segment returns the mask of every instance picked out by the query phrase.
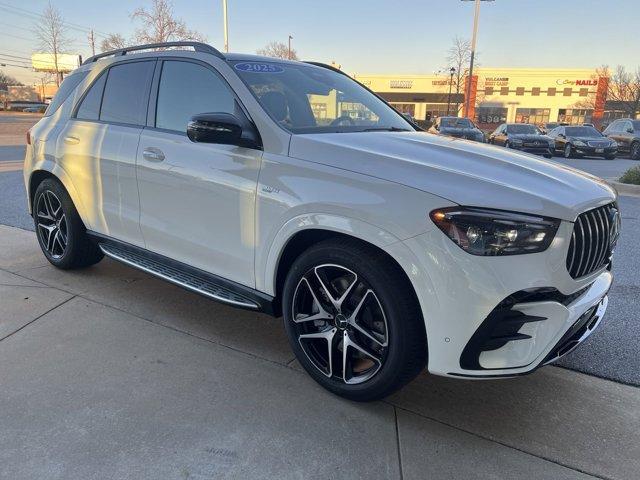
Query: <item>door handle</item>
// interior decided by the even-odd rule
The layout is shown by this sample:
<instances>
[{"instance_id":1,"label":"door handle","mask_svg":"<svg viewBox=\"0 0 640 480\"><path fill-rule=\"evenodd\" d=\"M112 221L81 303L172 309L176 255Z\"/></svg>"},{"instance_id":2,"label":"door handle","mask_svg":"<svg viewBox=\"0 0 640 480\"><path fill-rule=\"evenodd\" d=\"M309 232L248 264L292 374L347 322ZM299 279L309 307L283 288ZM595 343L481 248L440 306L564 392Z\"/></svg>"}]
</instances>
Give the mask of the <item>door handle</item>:
<instances>
[{"instance_id":1,"label":"door handle","mask_svg":"<svg viewBox=\"0 0 640 480\"><path fill-rule=\"evenodd\" d=\"M65 136L64 139L64 143L70 145L75 145L80 143L80 139L78 137L74 136Z\"/></svg>"},{"instance_id":2,"label":"door handle","mask_svg":"<svg viewBox=\"0 0 640 480\"><path fill-rule=\"evenodd\" d=\"M152 147L148 147L143 150L143 158L148 161L156 162L160 162L164 160L165 156L163 152L156 148Z\"/></svg>"}]
</instances>

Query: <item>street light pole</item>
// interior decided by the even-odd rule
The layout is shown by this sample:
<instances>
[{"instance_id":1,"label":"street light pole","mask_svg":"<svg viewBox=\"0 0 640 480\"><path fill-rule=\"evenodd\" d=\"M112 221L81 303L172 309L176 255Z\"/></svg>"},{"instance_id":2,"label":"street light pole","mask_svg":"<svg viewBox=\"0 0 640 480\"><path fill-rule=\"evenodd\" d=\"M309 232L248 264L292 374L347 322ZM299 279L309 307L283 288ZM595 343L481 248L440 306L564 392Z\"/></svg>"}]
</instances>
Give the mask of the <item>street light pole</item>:
<instances>
[{"instance_id":1,"label":"street light pole","mask_svg":"<svg viewBox=\"0 0 640 480\"><path fill-rule=\"evenodd\" d=\"M450 70L450 75L449 90L448 97L447 112L447 116L449 116L450 110L451 100L453 77L456 71L455 67L451 67ZM456 115L457 117L457 113L456 111Z\"/></svg>"},{"instance_id":2,"label":"street light pole","mask_svg":"<svg viewBox=\"0 0 640 480\"><path fill-rule=\"evenodd\" d=\"M229 50L228 37L228 26L227 5L227 0L222 0L223 2L223 11L224 33L224 47L226 53L227 51L227 54Z\"/></svg>"},{"instance_id":3,"label":"street light pole","mask_svg":"<svg viewBox=\"0 0 640 480\"><path fill-rule=\"evenodd\" d=\"M293 38L290 34L288 37L288 59L291 60L291 41Z\"/></svg>"}]
</instances>

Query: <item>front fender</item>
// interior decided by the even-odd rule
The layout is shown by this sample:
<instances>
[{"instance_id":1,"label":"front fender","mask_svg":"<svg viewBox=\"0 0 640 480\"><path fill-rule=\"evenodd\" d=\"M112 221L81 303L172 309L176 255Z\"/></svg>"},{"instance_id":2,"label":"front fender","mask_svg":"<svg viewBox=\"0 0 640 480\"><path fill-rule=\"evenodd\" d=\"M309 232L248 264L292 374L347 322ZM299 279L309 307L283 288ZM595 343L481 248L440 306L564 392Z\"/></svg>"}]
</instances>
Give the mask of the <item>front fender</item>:
<instances>
[{"instance_id":1,"label":"front fender","mask_svg":"<svg viewBox=\"0 0 640 480\"><path fill-rule=\"evenodd\" d=\"M256 289L275 296L277 269L281 256L290 240L299 232L312 229L325 230L344 234L370 243L382 249L401 240L389 232L366 222L358 219L324 213L307 213L292 218L285 222L275 235L268 248L262 253L256 251Z\"/></svg>"}]
</instances>

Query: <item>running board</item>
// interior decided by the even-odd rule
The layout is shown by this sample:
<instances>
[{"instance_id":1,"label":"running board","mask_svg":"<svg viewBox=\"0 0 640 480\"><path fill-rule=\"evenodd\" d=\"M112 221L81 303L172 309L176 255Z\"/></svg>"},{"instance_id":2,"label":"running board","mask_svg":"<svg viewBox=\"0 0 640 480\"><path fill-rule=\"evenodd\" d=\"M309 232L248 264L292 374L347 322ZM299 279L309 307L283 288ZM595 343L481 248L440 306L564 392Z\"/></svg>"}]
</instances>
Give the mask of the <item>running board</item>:
<instances>
[{"instance_id":1,"label":"running board","mask_svg":"<svg viewBox=\"0 0 640 480\"><path fill-rule=\"evenodd\" d=\"M148 251L144 249L130 245L90 232L90 236L94 239L103 253L113 259L153 275L214 300L230 305L241 308L264 312L276 316L274 299L270 296L228 280L219 277Z\"/></svg>"}]
</instances>

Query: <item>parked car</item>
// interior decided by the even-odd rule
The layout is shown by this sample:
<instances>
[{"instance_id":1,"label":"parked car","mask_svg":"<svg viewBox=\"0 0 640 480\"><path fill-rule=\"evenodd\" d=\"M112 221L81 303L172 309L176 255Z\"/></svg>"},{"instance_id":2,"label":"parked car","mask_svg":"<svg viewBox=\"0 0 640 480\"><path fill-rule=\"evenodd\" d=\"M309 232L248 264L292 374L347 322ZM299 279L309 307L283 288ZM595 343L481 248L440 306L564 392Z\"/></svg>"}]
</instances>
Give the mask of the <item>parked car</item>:
<instances>
[{"instance_id":1,"label":"parked car","mask_svg":"<svg viewBox=\"0 0 640 480\"><path fill-rule=\"evenodd\" d=\"M604 135L617 143L619 152L628 153L633 160L640 160L640 120L628 119L618 119L611 123L604 131Z\"/></svg>"},{"instance_id":2,"label":"parked car","mask_svg":"<svg viewBox=\"0 0 640 480\"><path fill-rule=\"evenodd\" d=\"M540 126L540 130L545 134L546 134L552 130L559 126L568 125L568 123L562 122L548 122L546 123L545 123Z\"/></svg>"},{"instance_id":3,"label":"parked car","mask_svg":"<svg viewBox=\"0 0 640 480\"><path fill-rule=\"evenodd\" d=\"M45 112L47 107L46 105L43 105L39 106L35 106L24 108L22 111L26 113L44 113L44 110Z\"/></svg>"},{"instance_id":4,"label":"parked car","mask_svg":"<svg viewBox=\"0 0 640 480\"><path fill-rule=\"evenodd\" d=\"M609 160L614 159L618 150L618 146L616 142L606 137L594 127L584 126L560 126L553 130L547 134L554 140L554 152L560 152L566 158L587 156L601 156Z\"/></svg>"},{"instance_id":5,"label":"parked car","mask_svg":"<svg viewBox=\"0 0 640 480\"><path fill-rule=\"evenodd\" d=\"M24 179L37 239L46 259L59 270L91 266L107 256L225 304L282 317L292 350L304 369L321 385L340 396L362 401L385 397L407 383L426 367L432 373L461 379L511 377L528 373L561 357L587 338L604 318L612 276L609 266L621 227L616 192L606 181L511 150L421 133L388 104L347 75L327 65L221 52L208 45L195 42L171 42L116 50L91 57L65 79L45 115L27 134ZM331 108L317 108L324 98Z\"/></svg>"},{"instance_id":6,"label":"parked car","mask_svg":"<svg viewBox=\"0 0 640 480\"><path fill-rule=\"evenodd\" d=\"M552 158L553 154L553 143L552 139L542 133L542 131L536 126L531 124L513 123L504 123L497 127L495 131L489 135L488 143L544 156L546 158Z\"/></svg>"},{"instance_id":7,"label":"parked car","mask_svg":"<svg viewBox=\"0 0 640 480\"><path fill-rule=\"evenodd\" d=\"M451 117L438 117L429 130L430 133L471 140L483 143L485 140L485 135L473 122L473 121L467 118Z\"/></svg>"}]
</instances>

